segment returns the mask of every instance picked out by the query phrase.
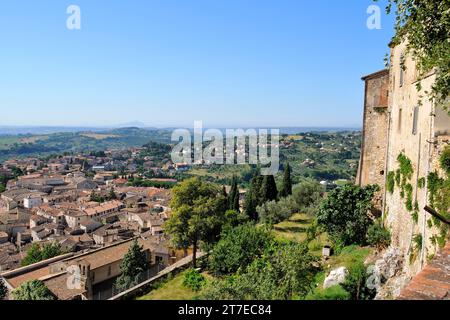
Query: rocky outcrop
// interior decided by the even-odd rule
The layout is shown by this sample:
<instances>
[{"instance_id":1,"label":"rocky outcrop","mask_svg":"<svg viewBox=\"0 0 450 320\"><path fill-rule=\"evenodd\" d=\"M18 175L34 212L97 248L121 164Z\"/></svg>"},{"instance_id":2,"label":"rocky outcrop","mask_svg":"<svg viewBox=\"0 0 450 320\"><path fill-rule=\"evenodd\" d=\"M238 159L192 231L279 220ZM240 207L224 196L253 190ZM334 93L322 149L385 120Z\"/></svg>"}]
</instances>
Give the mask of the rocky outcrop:
<instances>
[{"instance_id":1,"label":"rocky outcrop","mask_svg":"<svg viewBox=\"0 0 450 320\"><path fill-rule=\"evenodd\" d=\"M383 254L381 258L375 261L376 262L367 269L369 274L367 286L371 289L375 289L377 293L375 299L391 299L399 295L401 289L410 279L403 273L404 261L404 257L400 250L396 248L390 248Z\"/></svg>"},{"instance_id":2,"label":"rocky outcrop","mask_svg":"<svg viewBox=\"0 0 450 320\"><path fill-rule=\"evenodd\" d=\"M324 281L323 287L324 289L338 285L343 283L348 273L348 271L345 267L341 267L339 268L331 271Z\"/></svg>"}]
</instances>

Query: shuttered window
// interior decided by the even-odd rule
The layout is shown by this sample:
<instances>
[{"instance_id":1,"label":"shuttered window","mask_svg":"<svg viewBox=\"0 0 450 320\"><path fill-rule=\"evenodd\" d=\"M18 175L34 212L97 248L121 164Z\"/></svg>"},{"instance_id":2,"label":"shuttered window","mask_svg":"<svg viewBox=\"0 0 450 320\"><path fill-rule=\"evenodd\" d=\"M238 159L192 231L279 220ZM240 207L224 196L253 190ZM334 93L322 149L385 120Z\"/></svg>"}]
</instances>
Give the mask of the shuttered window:
<instances>
[{"instance_id":1,"label":"shuttered window","mask_svg":"<svg viewBox=\"0 0 450 320\"><path fill-rule=\"evenodd\" d=\"M415 135L417 134L418 126L419 111L419 107L415 107L414 109L413 122L412 134Z\"/></svg>"}]
</instances>

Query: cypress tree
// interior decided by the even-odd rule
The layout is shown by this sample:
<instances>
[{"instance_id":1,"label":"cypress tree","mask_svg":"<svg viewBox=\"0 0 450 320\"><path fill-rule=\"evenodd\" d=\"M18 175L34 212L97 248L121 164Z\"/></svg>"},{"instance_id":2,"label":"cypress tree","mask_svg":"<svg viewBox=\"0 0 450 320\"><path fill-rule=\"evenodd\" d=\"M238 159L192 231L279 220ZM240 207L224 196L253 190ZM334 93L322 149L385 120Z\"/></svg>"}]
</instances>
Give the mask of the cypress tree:
<instances>
[{"instance_id":1,"label":"cypress tree","mask_svg":"<svg viewBox=\"0 0 450 320\"><path fill-rule=\"evenodd\" d=\"M292 195L292 186L291 173L291 169L289 164L288 162L284 169L283 183L282 190L280 190L280 197L286 197L290 195Z\"/></svg>"},{"instance_id":2,"label":"cypress tree","mask_svg":"<svg viewBox=\"0 0 450 320\"><path fill-rule=\"evenodd\" d=\"M251 186L250 188L246 194L244 207L245 209L245 214L248 216L250 220L257 221L258 219L258 214L256 210L257 206L257 198L255 192L255 191Z\"/></svg>"},{"instance_id":3,"label":"cypress tree","mask_svg":"<svg viewBox=\"0 0 450 320\"><path fill-rule=\"evenodd\" d=\"M277 197L278 193L275 180L273 175L266 175L268 176L264 176L262 186L262 196L263 202L271 201L273 200L277 200Z\"/></svg>"},{"instance_id":4,"label":"cypress tree","mask_svg":"<svg viewBox=\"0 0 450 320\"><path fill-rule=\"evenodd\" d=\"M235 210L236 196L239 197L239 193L238 189L236 176L233 176L232 180L231 187L228 197L228 209L233 210Z\"/></svg>"}]
</instances>

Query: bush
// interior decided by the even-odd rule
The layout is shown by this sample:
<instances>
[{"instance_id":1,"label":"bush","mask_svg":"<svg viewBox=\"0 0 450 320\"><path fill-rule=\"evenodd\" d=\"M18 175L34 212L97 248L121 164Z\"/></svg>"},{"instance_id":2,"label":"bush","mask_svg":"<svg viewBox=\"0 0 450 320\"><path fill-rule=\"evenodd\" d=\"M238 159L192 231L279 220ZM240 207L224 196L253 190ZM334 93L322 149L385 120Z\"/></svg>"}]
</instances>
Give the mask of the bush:
<instances>
[{"instance_id":1,"label":"bush","mask_svg":"<svg viewBox=\"0 0 450 320\"><path fill-rule=\"evenodd\" d=\"M380 221L376 221L375 223L368 228L367 237L367 242L372 246L374 246L378 248L378 249L382 249L387 247L390 245L391 237L389 230L388 230L384 227Z\"/></svg>"},{"instance_id":2,"label":"bush","mask_svg":"<svg viewBox=\"0 0 450 320\"><path fill-rule=\"evenodd\" d=\"M306 245L294 243L277 243L270 247L261 258L257 259L243 271L239 272L232 276L217 280L208 285L203 293L203 299L212 300L290 300L294 298L303 298L311 291L314 277L318 270L316 264L318 259L310 254Z\"/></svg>"},{"instance_id":3,"label":"bush","mask_svg":"<svg viewBox=\"0 0 450 320\"><path fill-rule=\"evenodd\" d=\"M449 177L450 177L450 146L447 146L440 157L440 165L442 169L446 172Z\"/></svg>"},{"instance_id":4,"label":"bush","mask_svg":"<svg viewBox=\"0 0 450 320\"><path fill-rule=\"evenodd\" d=\"M209 265L209 269L216 274L222 275L234 273L240 268L244 269L246 267L255 259L259 258L270 244L273 240L273 236L267 231L261 228L257 228L253 223L246 223L223 233L220 241L215 246L210 256Z\"/></svg>"},{"instance_id":5,"label":"bush","mask_svg":"<svg viewBox=\"0 0 450 320\"><path fill-rule=\"evenodd\" d=\"M351 185L346 185L330 192L327 198L323 200L317 215L318 224L326 231L334 242L343 246L353 244L365 244L366 240L367 230L371 223L368 213L372 206L372 200L374 193L378 190L378 186L368 186L364 188Z\"/></svg>"},{"instance_id":6,"label":"bush","mask_svg":"<svg viewBox=\"0 0 450 320\"><path fill-rule=\"evenodd\" d=\"M183 287L184 286L190 289L195 292L196 292L200 291L203 286L205 285L206 281L205 277L198 271L195 269L191 268L186 271L183 283Z\"/></svg>"},{"instance_id":7,"label":"bush","mask_svg":"<svg viewBox=\"0 0 450 320\"><path fill-rule=\"evenodd\" d=\"M294 187L292 196L297 205L300 212L305 213L312 215L319 204L324 191L322 185L314 181L306 181L299 184Z\"/></svg>"},{"instance_id":8,"label":"bush","mask_svg":"<svg viewBox=\"0 0 450 320\"><path fill-rule=\"evenodd\" d=\"M259 215L261 222L269 225L273 225L290 218L292 215L298 211L298 207L296 203L291 196L290 196L277 201L271 201L267 202L262 205L257 207L257 211Z\"/></svg>"},{"instance_id":9,"label":"bush","mask_svg":"<svg viewBox=\"0 0 450 320\"><path fill-rule=\"evenodd\" d=\"M367 288L367 282L368 276L367 269L362 262L358 262L350 266L349 271L344 283L341 285L343 289L349 293L351 300L372 300L375 296L376 290Z\"/></svg>"},{"instance_id":10,"label":"bush","mask_svg":"<svg viewBox=\"0 0 450 320\"><path fill-rule=\"evenodd\" d=\"M326 289L318 289L313 292L306 297L305 300L350 300L350 294L346 291L339 285L335 285L337 286L330 287Z\"/></svg>"}]
</instances>

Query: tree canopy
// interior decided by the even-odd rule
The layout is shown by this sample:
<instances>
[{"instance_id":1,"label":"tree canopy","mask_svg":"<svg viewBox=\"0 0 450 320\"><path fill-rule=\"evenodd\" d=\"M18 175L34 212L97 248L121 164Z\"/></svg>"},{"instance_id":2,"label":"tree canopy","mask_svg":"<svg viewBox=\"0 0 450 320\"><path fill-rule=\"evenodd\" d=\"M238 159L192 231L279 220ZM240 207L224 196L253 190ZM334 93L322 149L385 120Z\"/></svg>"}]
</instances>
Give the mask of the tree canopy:
<instances>
[{"instance_id":1,"label":"tree canopy","mask_svg":"<svg viewBox=\"0 0 450 320\"><path fill-rule=\"evenodd\" d=\"M372 206L372 200L375 192L379 188L376 186L368 186L364 188L348 184L329 192L331 193L323 200L317 214L317 223L322 226L332 239L336 243L344 245L357 244L364 244L366 240L367 231L372 222L369 216L369 210Z\"/></svg>"},{"instance_id":2,"label":"tree canopy","mask_svg":"<svg viewBox=\"0 0 450 320\"><path fill-rule=\"evenodd\" d=\"M21 286L16 289L12 291L12 296L14 300L56 300L56 298L52 292L45 286L44 282L37 280L32 280L22 284Z\"/></svg>"},{"instance_id":3,"label":"tree canopy","mask_svg":"<svg viewBox=\"0 0 450 320\"><path fill-rule=\"evenodd\" d=\"M128 251L124 257L120 266L121 275L119 277L116 281L116 288L121 290L125 290L139 283L139 276L145 271L149 268L149 265L146 254L142 247L139 244L137 240L134 240L131 245Z\"/></svg>"},{"instance_id":4,"label":"tree canopy","mask_svg":"<svg viewBox=\"0 0 450 320\"><path fill-rule=\"evenodd\" d=\"M193 246L193 264L196 265L196 256L199 242L212 243L218 240L224 220L227 205L223 194L219 187L209 182L205 182L198 178L192 178L182 182L173 188L171 204L170 205L173 211L171 216L165 225L165 230L171 235L174 245L180 248L186 249Z\"/></svg>"}]
</instances>

